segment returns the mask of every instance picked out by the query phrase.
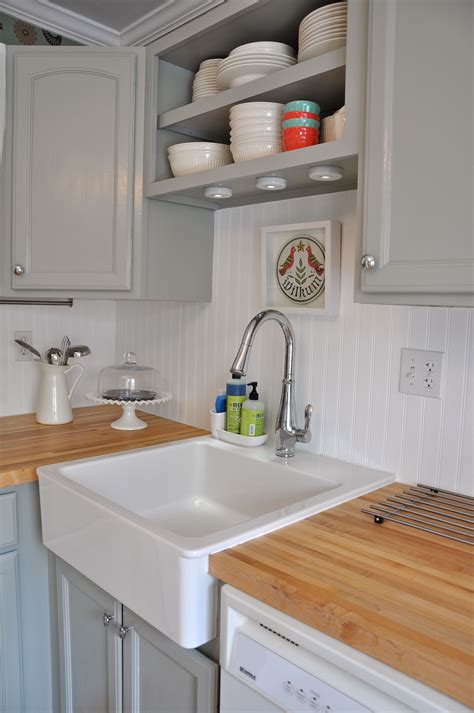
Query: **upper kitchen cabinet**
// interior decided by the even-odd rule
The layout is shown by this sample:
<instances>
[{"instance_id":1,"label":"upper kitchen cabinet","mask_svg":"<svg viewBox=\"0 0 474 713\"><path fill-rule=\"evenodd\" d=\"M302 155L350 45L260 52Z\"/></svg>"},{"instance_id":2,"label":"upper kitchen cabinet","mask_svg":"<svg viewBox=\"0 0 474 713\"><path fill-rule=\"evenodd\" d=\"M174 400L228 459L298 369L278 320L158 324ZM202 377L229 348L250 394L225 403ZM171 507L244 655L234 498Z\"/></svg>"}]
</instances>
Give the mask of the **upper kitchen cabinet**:
<instances>
[{"instance_id":1,"label":"upper kitchen cabinet","mask_svg":"<svg viewBox=\"0 0 474 713\"><path fill-rule=\"evenodd\" d=\"M5 284L15 291L50 290L67 290L68 295L79 291L116 293L121 295L132 290L132 268L142 237L142 199L141 192L143 107L144 101L144 49L42 48L9 47L7 52L8 126L5 191L6 236L11 235L11 254L6 266Z\"/></svg>"},{"instance_id":2,"label":"upper kitchen cabinet","mask_svg":"<svg viewBox=\"0 0 474 713\"><path fill-rule=\"evenodd\" d=\"M145 95L145 48L33 47L9 47L7 53L7 125L4 167L4 224L0 248L3 252L2 297L28 298L69 297L209 301L212 295L213 212L200 208L187 208L155 201L151 210L143 196L144 113ZM170 281L170 260L186 252L191 258Z\"/></svg>"},{"instance_id":3,"label":"upper kitchen cabinet","mask_svg":"<svg viewBox=\"0 0 474 713\"><path fill-rule=\"evenodd\" d=\"M362 144L367 30L367 3L363 0L347 0L347 43L339 46L332 45L316 56L301 57L299 62L245 82L193 101L193 81L202 61L212 58L224 58L242 44L265 40L286 43L298 51L299 25L308 14L327 4L326 0L234 0L223 4L197 19L147 46L147 89L146 94L144 195L152 199L215 209L357 188L358 150ZM344 136L328 142L233 163L174 177L171 171L167 154L168 146L183 142L208 141L228 144L230 136L229 108L242 103L259 101L285 103L296 99L310 99L319 103L323 118L346 106ZM343 169L343 179L332 183L312 181L308 174L311 167L328 164ZM286 178L286 190L273 191L256 189L256 179L263 176ZM206 188L221 186L232 189L232 196L223 201L206 195Z\"/></svg>"},{"instance_id":4,"label":"upper kitchen cabinet","mask_svg":"<svg viewBox=\"0 0 474 713\"><path fill-rule=\"evenodd\" d=\"M473 53L474 5L471 0L372 0L370 5L368 89L362 243L357 271L361 278L357 298L361 301L414 304L474 305L473 164L474 96Z\"/></svg>"}]
</instances>

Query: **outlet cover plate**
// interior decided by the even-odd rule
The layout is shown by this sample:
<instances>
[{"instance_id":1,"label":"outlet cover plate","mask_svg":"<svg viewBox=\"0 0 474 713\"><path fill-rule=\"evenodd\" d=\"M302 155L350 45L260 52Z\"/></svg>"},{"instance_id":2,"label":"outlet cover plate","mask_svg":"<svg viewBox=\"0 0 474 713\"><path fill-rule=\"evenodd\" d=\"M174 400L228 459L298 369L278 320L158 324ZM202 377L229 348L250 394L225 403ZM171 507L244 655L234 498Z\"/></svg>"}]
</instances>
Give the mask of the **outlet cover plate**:
<instances>
[{"instance_id":1,"label":"outlet cover plate","mask_svg":"<svg viewBox=\"0 0 474 713\"><path fill-rule=\"evenodd\" d=\"M33 361L33 354L26 349L15 343L15 362L29 361ZM20 339L32 345L32 331L14 331L14 339Z\"/></svg>"},{"instance_id":2,"label":"outlet cover plate","mask_svg":"<svg viewBox=\"0 0 474 713\"><path fill-rule=\"evenodd\" d=\"M402 393L434 398L440 398L442 377L443 360L444 352L409 349L401 349L401 363L399 391Z\"/></svg>"}]
</instances>

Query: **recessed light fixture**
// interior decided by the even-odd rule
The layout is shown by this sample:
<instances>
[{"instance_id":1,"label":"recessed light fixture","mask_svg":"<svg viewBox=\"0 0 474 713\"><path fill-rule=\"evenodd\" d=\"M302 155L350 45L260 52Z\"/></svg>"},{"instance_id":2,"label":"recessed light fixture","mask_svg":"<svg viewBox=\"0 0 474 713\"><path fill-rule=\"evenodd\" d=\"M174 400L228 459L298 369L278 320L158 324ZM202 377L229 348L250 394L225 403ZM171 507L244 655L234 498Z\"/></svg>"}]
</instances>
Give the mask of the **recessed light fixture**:
<instances>
[{"instance_id":1,"label":"recessed light fixture","mask_svg":"<svg viewBox=\"0 0 474 713\"><path fill-rule=\"evenodd\" d=\"M233 192L231 188L223 186L210 186L205 189L205 197L209 198L218 199L226 199L232 197Z\"/></svg>"},{"instance_id":2,"label":"recessed light fixture","mask_svg":"<svg viewBox=\"0 0 474 713\"><path fill-rule=\"evenodd\" d=\"M287 185L287 179L281 177L271 176L265 176L257 178L256 183L256 187L261 190L269 190L267 191L281 190L285 189Z\"/></svg>"},{"instance_id":3,"label":"recessed light fixture","mask_svg":"<svg viewBox=\"0 0 474 713\"><path fill-rule=\"evenodd\" d=\"M308 174L309 178L312 180L324 182L330 182L340 180L343 176L343 172L342 168L336 166L324 165L319 165L321 166L316 166L309 169Z\"/></svg>"}]
</instances>

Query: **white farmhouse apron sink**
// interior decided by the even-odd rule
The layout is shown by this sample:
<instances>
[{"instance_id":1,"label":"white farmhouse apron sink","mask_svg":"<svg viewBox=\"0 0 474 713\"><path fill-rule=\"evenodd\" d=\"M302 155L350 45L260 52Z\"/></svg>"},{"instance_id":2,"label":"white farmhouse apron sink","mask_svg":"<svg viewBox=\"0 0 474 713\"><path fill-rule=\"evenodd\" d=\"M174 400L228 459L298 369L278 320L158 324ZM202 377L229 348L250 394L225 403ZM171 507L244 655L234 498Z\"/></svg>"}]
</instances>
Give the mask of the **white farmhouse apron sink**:
<instances>
[{"instance_id":1,"label":"white farmhouse apron sink","mask_svg":"<svg viewBox=\"0 0 474 713\"><path fill-rule=\"evenodd\" d=\"M180 645L190 649L214 638L217 615L217 582L208 572L209 555L297 521L393 481L391 474L314 455L302 451L289 461L275 456L270 446L249 450L203 437L107 456L45 466L38 469L41 505L43 542L49 549Z\"/></svg>"}]
</instances>

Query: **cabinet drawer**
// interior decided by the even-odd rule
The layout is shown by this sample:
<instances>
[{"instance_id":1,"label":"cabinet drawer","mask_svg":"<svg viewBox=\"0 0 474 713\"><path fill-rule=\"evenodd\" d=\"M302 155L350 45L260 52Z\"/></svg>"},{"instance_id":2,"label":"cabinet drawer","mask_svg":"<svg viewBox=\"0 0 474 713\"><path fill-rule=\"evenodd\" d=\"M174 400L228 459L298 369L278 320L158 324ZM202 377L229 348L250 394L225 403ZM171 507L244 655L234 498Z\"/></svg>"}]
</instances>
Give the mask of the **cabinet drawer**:
<instances>
[{"instance_id":1,"label":"cabinet drawer","mask_svg":"<svg viewBox=\"0 0 474 713\"><path fill-rule=\"evenodd\" d=\"M17 544L16 503L16 492L0 495L0 548L4 548L13 546Z\"/></svg>"}]
</instances>

